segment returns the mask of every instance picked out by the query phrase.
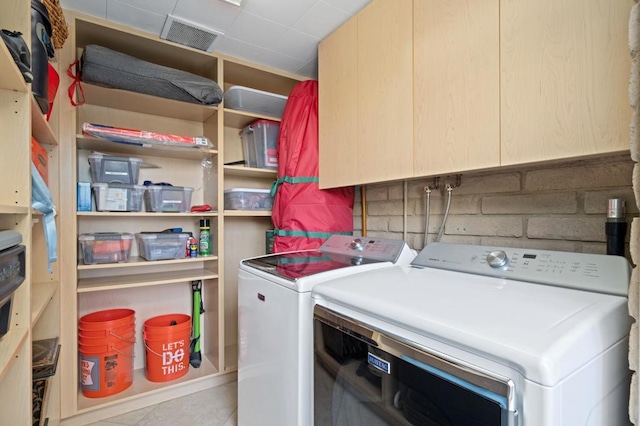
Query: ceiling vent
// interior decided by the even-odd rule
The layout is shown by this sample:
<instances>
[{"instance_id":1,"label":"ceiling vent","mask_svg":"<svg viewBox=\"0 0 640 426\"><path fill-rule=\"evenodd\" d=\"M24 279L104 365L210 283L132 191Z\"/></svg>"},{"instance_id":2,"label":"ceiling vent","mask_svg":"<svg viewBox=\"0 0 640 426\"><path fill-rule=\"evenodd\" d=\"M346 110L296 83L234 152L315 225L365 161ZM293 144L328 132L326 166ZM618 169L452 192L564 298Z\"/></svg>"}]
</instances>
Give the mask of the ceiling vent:
<instances>
[{"instance_id":1,"label":"ceiling vent","mask_svg":"<svg viewBox=\"0 0 640 426\"><path fill-rule=\"evenodd\" d=\"M208 28L203 27L169 14L159 38L204 51L211 52L215 41L217 37L225 35L222 32Z\"/></svg>"}]
</instances>

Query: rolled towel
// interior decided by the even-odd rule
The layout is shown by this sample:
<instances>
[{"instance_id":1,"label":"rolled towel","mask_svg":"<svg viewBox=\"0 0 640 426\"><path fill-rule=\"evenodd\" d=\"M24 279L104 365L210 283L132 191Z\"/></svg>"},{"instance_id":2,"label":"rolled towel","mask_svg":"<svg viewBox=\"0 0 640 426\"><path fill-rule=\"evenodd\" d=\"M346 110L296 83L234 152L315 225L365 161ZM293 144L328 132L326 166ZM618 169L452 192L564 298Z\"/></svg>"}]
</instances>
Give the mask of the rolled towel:
<instances>
[{"instance_id":1,"label":"rolled towel","mask_svg":"<svg viewBox=\"0 0 640 426\"><path fill-rule=\"evenodd\" d=\"M632 113L631 121L629 129L630 149L630 153L631 159L635 162L640 162L640 113L638 108Z\"/></svg>"},{"instance_id":2,"label":"rolled towel","mask_svg":"<svg viewBox=\"0 0 640 426\"><path fill-rule=\"evenodd\" d=\"M629 420L634 424L638 424L638 403L639 401L638 396L638 392L637 373L633 373L630 388L629 413Z\"/></svg>"},{"instance_id":3,"label":"rolled towel","mask_svg":"<svg viewBox=\"0 0 640 426\"><path fill-rule=\"evenodd\" d=\"M632 272L628 295L628 308L630 316L637 320L638 320L639 316L640 290L640 268L635 267Z\"/></svg>"},{"instance_id":4,"label":"rolled towel","mask_svg":"<svg viewBox=\"0 0 640 426\"><path fill-rule=\"evenodd\" d=\"M631 223L630 236L630 251L632 262L636 265L638 265L640 261L640 246L639 242L640 234L640 220L638 217L634 217Z\"/></svg>"},{"instance_id":5,"label":"rolled towel","mask_svg":"<svg viewBox=\"0 0 640 426\"><path fill-rule=\"evenodd\" d=\"M629 50L633 58L640 50L640 7L637 1L631 9L629 24Z\"/></svg>"},{"instance_id":6,"label":"rolled towel","mask_svg":"<svg viewBox=\"0 0 640 426\"><path fill-rule=\"evenodd\" d=\"M632 324L629 337L629 347L628 358L629 368L633 371L638 371L638 344L639 340L638 337L638 326L637 322Z\"/></svg>"},{"instance_id":7,"label":"rolled towel","mask_svg":"<svg viewBox=\"0 0 640 426\"><path fill-rule=\"evenodd\" d=\"M630 75L629 80L629 102L632 108L637 110L640 104L640 54L636 54L633 58L632 56Z\"/></svg>"}]
</instances>

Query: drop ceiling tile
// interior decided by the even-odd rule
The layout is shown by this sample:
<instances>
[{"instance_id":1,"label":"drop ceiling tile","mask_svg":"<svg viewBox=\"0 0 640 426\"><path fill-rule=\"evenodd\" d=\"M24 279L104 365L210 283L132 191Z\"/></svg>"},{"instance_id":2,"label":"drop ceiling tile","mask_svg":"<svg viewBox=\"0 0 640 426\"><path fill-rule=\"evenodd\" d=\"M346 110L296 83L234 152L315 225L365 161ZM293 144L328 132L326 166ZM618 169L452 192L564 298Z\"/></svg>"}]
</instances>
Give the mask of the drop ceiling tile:
<instances>
[{"instance_id":1,"label":"drop ceiling tile","mask_svg":"<svg viewBox=\"0 0 640 426\"><path fill-rule=\"evenodd\" d=\"M297 58L306 62L317 56L317 46L320 40L307 34L301 32L294 29L290 29L270 49L277 52L288 56Z\"/></svg>"},{"instance_id":2,"label":"drop ceiling tile","mask_svg":"<svg viewBox=\"0 0 640 426\"><path fill-rule=\"evenodd\" d=\"M318 62L317 57L308 62L294 73L313 79L318 79Z\"/></svg>"},{"instance_id":3,"label":"drop ceiling tile","mask_svg":"<svg viewBox=\"0 0 640 426\"><path fill-rule=\"evenodd\" d=\"M371 2L371 0L319 0L325 3L329 4L351 15L353 15L363 8L365 6Z\"/></svg>"},{"instance_id":4,"label":"drop ceiling tile","mask_svg":"<svg viewBox=\"0 0 640 426\"><path fill-rule=\"evenodd\" d=\"M136 8L116 0L108 0L107 7L107 19L116 22L130 26L154 34L160 34L167 16Z\"/></svg>"},{"instance_id":5,"label":"drop ceiling tile","mask_svg":"<svg viewBox=\"0 0 640 426\"><path fill-rule=\"evenodd\" d=\"M106 18L107 10L107 0L94 0L90 1L82 0L61 0L61 5L64 9L68 9L73 10L91 15L102 18Z\"/></svg>"},{"instance_id":6,"label":"drop ceiling tile","mask_svg":"<svg viewBox=\"0 0 640 426\"><path fill-rule=\"evenodd\" d=\"M172 13L177 2L177 0L120 0L122 3L141 9L156 13L157 14L170 14Z\"/></svg>"},{"instance_id":7,"label":"drop ceiling tile","mask_svg":"<svg viewBox=\"0 0 640 426\"><path fill-rule=\"evenodd\" d=\"M318 0L267 0L245 0L243 6L243 11L248 12L277 23L287 26L291 26L297 22L302 16L306 14L309 10Z\"/></svg>"},{"instance_id":8,"label":"drop ceiling tile","mask_svg":"<svg viewBox=\"0 0 640 426\"><path fill-rule=\"evenodd\" d=\"M322 1L318 1L294 26L294 28L319 39L322 39L332 32L348 19L350 15L343 11Z\"/></svg>"},{"instance_id":9,"label":"drop ceiling tile","mask_svg":"<svg viewBox=\"0 0 640 426\"><path fill-rule=\"evenodd\" d=\"M218 0L178 0L173 13L177 17L187 20L204 27L226 32L236 19L242 10L238 7Z\"/></svg>"},{"instance_id":10,"label":"drop ceiling tile","mask_svg":"<svg viewBox=\"0 0 640 426\"><path fill-rule=\"evenodd\" d=\"M262 18L256 15L251 14L247 12L241 12L232 25L225 33L226 36L252 44L260 47L269 48L286 33L287 27Z\"/></svg>"}]
</instances>

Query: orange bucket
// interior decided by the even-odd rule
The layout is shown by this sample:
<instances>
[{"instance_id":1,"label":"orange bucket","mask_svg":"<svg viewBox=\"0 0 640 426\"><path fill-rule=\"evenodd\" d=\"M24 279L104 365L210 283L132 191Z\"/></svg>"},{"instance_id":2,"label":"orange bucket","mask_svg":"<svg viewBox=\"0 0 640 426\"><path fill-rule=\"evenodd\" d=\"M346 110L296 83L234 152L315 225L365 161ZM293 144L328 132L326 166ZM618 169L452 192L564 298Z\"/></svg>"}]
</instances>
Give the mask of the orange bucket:
<instances>
[{"instance_id":1,"label":"orange bucket","mask_svg":"<svg viewBox=\"0 0 640 426\"><path fill-rule=\"evenodd\" d=\"M128 309L111 309L113 310L98 311L81 317L79 321L79 328L83 330L90 331L96 330L101 331L107 331L130 325L135 323L135 311Z\"/></svg>"},{"instance_id":2,"label":"orange bucket","mask_svg":"<svg viewBox=\"0 0 640 426\"><path fill-rule=\"evenodd\" d=\"M78 336L78 341L79 345L90 346L99 346L110 343L123 342L131 343L132 344L136 342L135 335L135 327L131 326L128 330L118 333L112 332L107 336L99 336L87 335L81 330Z\"/></svg>"},{"instance_id":3,"label":"orange bucket","mask_svg":"<svg viewBox=\"0 0 640 426\"><path fill-rule=\"evenodd\" d=\"M146 352L145 374L148 380L154 382L163 382L173 380L183 376L188 372L189 364L189 353L191 330L191 317L183 314L170 314L145 320L143 333Z\"/></svg>"},{"instance_id":4,"label":"orange bucket","mask_svg":"<svg viewBox=\"0 0 640 426\"><path fill-rule=\"evenodd\" d=\"M86 345L81 342L79 343L81 387L83 395L89 398L97 398L110 396L118 393L128 388L133 383L133 368L134 344L126 341L117 340L111 342L107 341L100 345Z\"/></svg>"}]
</instances>

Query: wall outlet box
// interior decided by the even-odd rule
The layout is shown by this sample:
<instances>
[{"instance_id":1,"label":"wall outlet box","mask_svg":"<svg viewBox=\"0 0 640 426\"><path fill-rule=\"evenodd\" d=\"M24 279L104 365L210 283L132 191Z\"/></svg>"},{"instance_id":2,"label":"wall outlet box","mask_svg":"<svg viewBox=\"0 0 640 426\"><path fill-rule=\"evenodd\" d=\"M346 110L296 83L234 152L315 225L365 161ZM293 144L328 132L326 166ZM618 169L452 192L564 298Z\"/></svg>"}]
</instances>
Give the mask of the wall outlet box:
<instances>
[{"instance_id":1,"label":"wall outlet box","mask_svg":"<svg viewBox=\"0 0 640 426\"><path fill-rule=\"evenodd\" d=\"M91 183L87 182L77 182L77 211L81 212L92 211L91 192Z\"/></svg>"}]
</instances>

